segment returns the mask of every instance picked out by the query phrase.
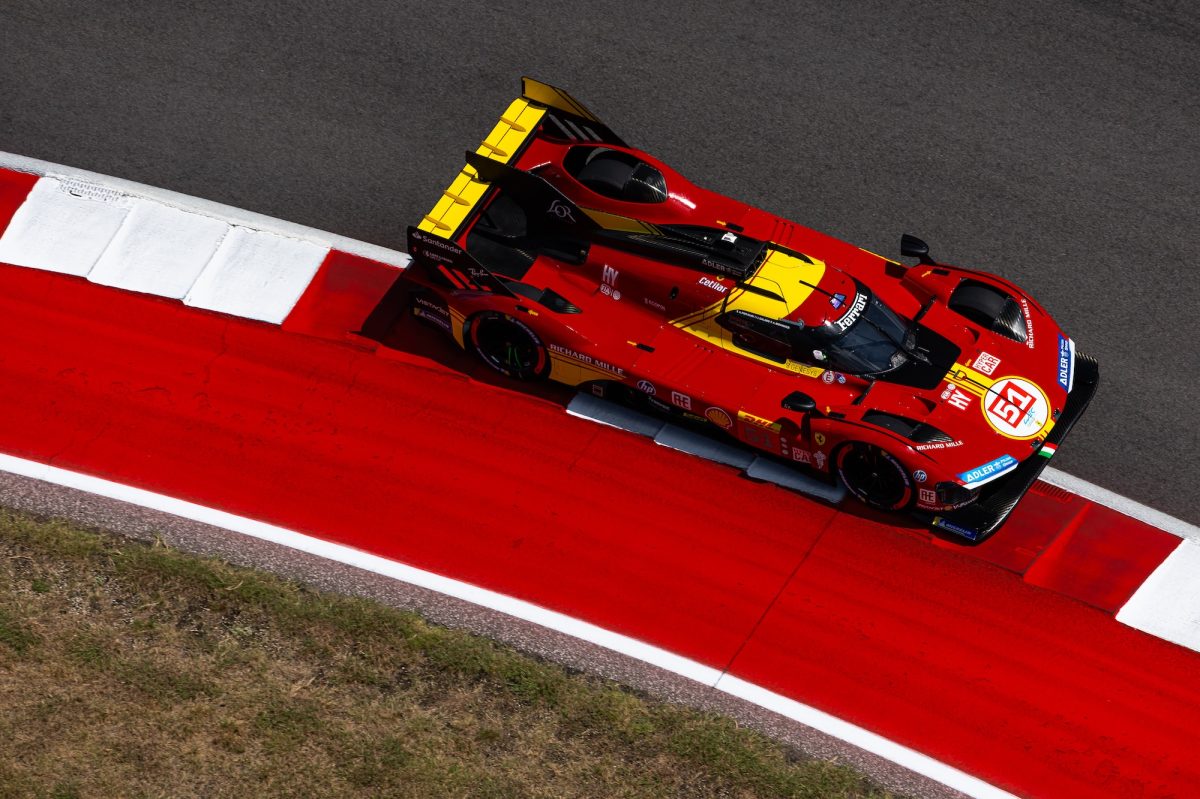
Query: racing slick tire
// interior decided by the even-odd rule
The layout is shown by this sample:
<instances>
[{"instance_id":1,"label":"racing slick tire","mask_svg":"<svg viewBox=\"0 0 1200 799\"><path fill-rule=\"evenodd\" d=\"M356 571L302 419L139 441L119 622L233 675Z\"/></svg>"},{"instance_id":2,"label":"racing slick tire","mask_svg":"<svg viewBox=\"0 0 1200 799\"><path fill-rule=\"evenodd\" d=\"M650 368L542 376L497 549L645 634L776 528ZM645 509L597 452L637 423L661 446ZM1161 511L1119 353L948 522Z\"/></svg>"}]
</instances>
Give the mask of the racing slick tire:
<instances>
[{"instance_id":1,"label":"racing slick tire","mask_svg":"<svg viewBox=\"0 0 1200 799\"><path fill-rule=\"evenodd\" d=\"M550 370L550 361L546 348L537 333L520 320L502 312L486 311L471 317L465 326L464 337L468 345L483 362L499 373L518 380L536 380L544 378Z\"/></svg>"},{"instance_id":2,"label":"racing slick tire","mask_svg":"<svg viewBox=\"0 0 1200 799\"><path fill-rule=\"evenodd\" d=\"M851 442L844 445L834 454L834 465L839 478L848 491L866 505L880 510L892 512L907 509L913 502L916 494L912 479L898 459L880 447L863 442Z\"/></svg>"}]
</instances>

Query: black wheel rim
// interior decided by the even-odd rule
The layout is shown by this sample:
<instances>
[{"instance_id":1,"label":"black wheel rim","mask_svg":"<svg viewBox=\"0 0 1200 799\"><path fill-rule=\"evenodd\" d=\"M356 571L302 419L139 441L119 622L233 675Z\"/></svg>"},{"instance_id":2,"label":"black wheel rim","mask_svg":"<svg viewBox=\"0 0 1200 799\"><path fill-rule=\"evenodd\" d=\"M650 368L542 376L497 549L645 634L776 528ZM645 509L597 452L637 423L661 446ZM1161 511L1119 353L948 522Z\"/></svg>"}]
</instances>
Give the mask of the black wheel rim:
<instances>
[{"instance_id":1,"label":"black wheel rim","mask_svg":"<svg viewBox=\"0 0 1200 799\"><path fill-rule=\"evenodd\" d=\"M527 331L506 320L486 317L477 321L472 331L472 340L478 352L489 365L502 373L525 379L537 376L544 360L544 353L539 343Z\"/></svg>"},{"instance_id":2,"label":"black wheel rim","mask_svg":"<svg viewBox=\"0 0 1200 799\"><path fill-rule=\"evenodd\" d=\"M841 462L841 473L849 489L866 502L877 507L888 509L899 507L904 501L908 492L908 486L894 461L882 449L869 445L852 445Z\"/></svg>"}]
</instances>

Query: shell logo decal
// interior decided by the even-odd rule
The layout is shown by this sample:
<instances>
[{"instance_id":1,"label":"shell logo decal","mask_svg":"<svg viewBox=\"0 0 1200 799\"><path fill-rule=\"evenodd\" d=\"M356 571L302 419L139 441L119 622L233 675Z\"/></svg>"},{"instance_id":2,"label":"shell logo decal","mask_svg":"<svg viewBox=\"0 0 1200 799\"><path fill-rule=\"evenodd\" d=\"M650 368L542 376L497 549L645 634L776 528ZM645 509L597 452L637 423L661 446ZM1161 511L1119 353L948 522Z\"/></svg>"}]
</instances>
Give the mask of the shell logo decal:
<instances>
[{"instance_id":1,"label":"shell logo decal","mask_svg":"<svg viewBox=\"0 0 1200 799\"><path fill-rule=\"evenodd\" d=\"M1004 377L995 381L981 398L981 408L988 423L999 434L1012 439L1025 440L1037 437L1051 425L1049 402L1044 391L1031 381L1016 377Z\"/></svg>"},{"instance_id":2,"label":"shell logo decal","mask_svg":"<svg viewBox=\"0 0 1200 799\"><path fill-rule=\"evenodd\" d=\"M704 416L711 422L724 429L729 430L733 425L733 421L729 414L724 410L714 406L707 409Z\"/></svg>"}]
</instances>

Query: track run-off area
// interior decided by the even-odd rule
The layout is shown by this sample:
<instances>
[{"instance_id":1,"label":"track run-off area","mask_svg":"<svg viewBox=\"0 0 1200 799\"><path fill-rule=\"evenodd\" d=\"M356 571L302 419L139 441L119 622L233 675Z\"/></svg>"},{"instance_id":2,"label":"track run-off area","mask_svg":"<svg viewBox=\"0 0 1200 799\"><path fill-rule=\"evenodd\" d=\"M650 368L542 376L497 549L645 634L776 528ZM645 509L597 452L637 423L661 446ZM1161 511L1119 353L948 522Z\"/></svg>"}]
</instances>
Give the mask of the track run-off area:
<instances>
[{"instance_id":1,"label":"track run-off area","mask_svg":"<svg viewBox=\"0 0 1200 799\"><path fill-rule=\"evenodd\" d=\"M882 754L972 795L1188 797L1200 791L1200 666L1195 589L1175 575L1195 558L1195 543L1049 484L1039 483L1001 533L974 548L854 507L828 505L564 412L568 391L528 391L494 378L431 331L405 321L383 346L353 333L399 272L397 266L310 242L284 241L288 258L312 264L301 280L281 266L259 282L237 283L276 255L249 245L255 231L237 227L238 250L226 253L230 232L213 231L212 253L193 260L187 285L129 291L122 281L145 279L137 260L155 249L132 225L161 211L116 193L119 208L107 238L80 224L77 236L105 239L87 267L65 275L44 264L0 266L1 450L9 467L27 463L128 488L128 496L170 498L181 507L210 508L305 541L404 579L435 574L447 587L582 636L788 714L815 711L866 734ZM31 252L15 236L37 236L36 226L18 216L35 189L60 190L30 172L0 170L0 250ZM283 285L261 315L238 305L248 286ZM113 197L76 188L64 201L113 205Z\"/></svg>"}]
</instances>

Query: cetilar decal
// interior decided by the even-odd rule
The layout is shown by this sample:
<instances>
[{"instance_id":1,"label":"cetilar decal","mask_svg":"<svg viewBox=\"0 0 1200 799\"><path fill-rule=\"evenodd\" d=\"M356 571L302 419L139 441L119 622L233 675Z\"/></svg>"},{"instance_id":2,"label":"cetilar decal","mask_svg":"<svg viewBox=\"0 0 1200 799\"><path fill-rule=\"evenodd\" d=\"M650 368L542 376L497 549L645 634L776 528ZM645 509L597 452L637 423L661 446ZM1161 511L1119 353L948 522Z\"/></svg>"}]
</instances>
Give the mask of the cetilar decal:
<instances>
[{"instance_id":1,"label":"cetilar decal","mask_svg":"<svg viewBox=\"0 0 1200 799\"><path fill-rule=\"evenodd\" d=\"M1011 456L1006 454L992 461L957 475L968 488L982 485L1001 476L1014 468L1018 465L1018 461Z\"/></svg>"}]
</instances>

